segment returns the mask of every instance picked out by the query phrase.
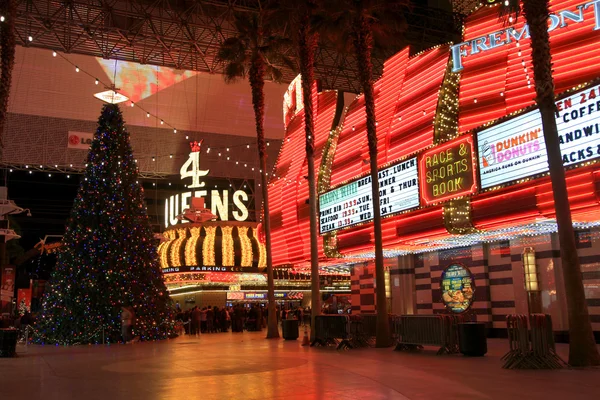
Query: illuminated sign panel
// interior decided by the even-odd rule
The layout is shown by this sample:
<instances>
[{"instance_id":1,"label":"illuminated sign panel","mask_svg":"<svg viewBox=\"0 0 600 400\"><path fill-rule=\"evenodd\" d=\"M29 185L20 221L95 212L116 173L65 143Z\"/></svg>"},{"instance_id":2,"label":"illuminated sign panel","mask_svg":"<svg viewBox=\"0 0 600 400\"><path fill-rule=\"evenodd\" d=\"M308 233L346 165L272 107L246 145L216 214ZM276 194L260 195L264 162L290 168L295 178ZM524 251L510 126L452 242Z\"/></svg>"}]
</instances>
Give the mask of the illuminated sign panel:
<instances>
[{"instance_id":1,"label":"illuminated sign panel","mask_svg":"<svg viewBox=\"0 0 600 400\"><path fill-rule=\"evenodd\" d=\"M541 127L541 116L537 110L519 116L509 121L481 131L477 133L477 137L479 148L479 162L481 185L483 189L544 172L548 170L545 144Z\"/></svg>"},{"instance_id":2,"label":"illuminated sign panel","mask_svg":"<svg viewBox=\"0 0 600 400\"><path fill-rule=\"evenodd\" d=\"M238 221L245 221L249 219L250 196L245 191L241 190L220 189L218 184L214 186L214 189L208 189L209 185L201 178L207 177L209 170L200 170L200 149L203 141L190 143L191 152L189 153L189 157L180 169L180 175L182 181L187 178L191 178L191 183L187 185L187 189L194 189L187 192L173 195L166 199L165 206L165 227L187 222L182 216L191 206L192 202L192 198L203 198L206 202L207 208L222 221L227 221L232 219ZM231 182L227 186L232 187Z\"/></svg>"},{"instance_id":3,"label":"illuminated sign panel","mask_svg":"<svg viewBox=\"0 0 600 400\"><path fill-rule=\"evenodd\" d=\"M269 295L265 292L238 292L228 291L227 294L227 300L267 300ZM275 299L279 300L283 299L294 300L303 300L303 292L275 292L274 295Z\"/></svg>"},{"instance_id":4,"label":"illuminated sign panel","mask_svg":"<svg viewBox=\"0 0 600 400\"><path fill-rule=\"evenodd\" d=\"M320 232L323 233L343 228L373 219L371 177L367 176L323 194L319 198L319 218ZM417 164L417 158L412 158L378 172L378 176L380 191L380 203L381 215L384 216L419 206L419 194Z\"/></svg>"},{"instance_id":5,"label":"illuminated sign panel","mask_svg":"<svg viewBox=\"0 0 600 400\"><path fill-rule=\"evenodd\" d=\"M475 289L475 284L473 276L467 268L459 264L452 264L443 271L442 274L440 287L442 292L442 300L448 309L455 313L463 313L469 308L473 301Z\"/></svg>"},{"instance_id":6,"label":"illuminated sign panel","mask_svg":"<svg viewBox=\"0 0 600 400\"><path fill-rule=\"evenodd\" d=\"M434 148L422 154L419 163L419 168L422 191L422 199L427 205L474 193L477 188L475 174L475 167L473 147L473 139L471 135L467 135Z\"/></svg>"},{"instance_id":7,"label":"illuminated sign panel","mask_svg":"<svg viewBox=\"0 0 600 400\"><path fill-rule=\"evenodd\" d=\"M480 131L477 135L479 150L479 162L481 185L483 189L543 173L548 171L546 148L542 130L541 116L538 110L533 110L508 121ZM564 166L586 161L600 157L600 86L595 86L576 93L557 102L556 120Z\"/></svg>"}]
</instances>

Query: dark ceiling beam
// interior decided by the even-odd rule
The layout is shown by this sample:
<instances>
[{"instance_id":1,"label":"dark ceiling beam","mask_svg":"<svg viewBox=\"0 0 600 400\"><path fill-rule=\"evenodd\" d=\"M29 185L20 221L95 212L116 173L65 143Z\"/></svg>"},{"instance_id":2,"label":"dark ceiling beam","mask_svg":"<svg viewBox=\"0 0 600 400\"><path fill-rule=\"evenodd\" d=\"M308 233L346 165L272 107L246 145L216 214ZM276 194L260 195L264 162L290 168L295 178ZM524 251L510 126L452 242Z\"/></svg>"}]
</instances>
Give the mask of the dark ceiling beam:
<instances>
[{"instance_id":1,"label":"dark ceiling beam","mask_svg":"<svg viewBox=\"0 0 600 400\"><path fill-rule=\"evenodd\" d=\"M217 61L216 56L221 42L236 33L231 20L233 12L256 12L259 0L69 0L65 1L47 0L17 0L17 17L16 26L18 44L28 47L36 47L71 53L212 73L223 73L223 65ZM460 39L461 19L458 15L440 10L415 7L407 19L409 27L406 33L406 41L415 52L439 44ZM315 75L321 80L323 89L336 89L351 92L359 92L357 66L353 55L339 53L332 48L320 47L315 56ZM392 54L387 54L374 60L374 70L377 75L381 73L384 59ZM291 82L296 73L286 69L284 79ZM28 35L34 36L33 42L28 41Z\"/></svg>"}]
</instances>

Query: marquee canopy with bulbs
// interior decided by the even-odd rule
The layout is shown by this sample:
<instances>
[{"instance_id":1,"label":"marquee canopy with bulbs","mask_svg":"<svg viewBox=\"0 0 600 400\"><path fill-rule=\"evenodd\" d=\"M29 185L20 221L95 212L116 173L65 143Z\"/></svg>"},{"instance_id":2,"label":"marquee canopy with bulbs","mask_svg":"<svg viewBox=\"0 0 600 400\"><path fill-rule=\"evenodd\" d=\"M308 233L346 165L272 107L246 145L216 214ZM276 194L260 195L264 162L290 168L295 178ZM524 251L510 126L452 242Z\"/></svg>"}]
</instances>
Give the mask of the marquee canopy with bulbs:
<instances>
[{"instance_id":1,"label":"marquee canopy with bulbs","mask_svg":"<svg viewBox=\"0 0 600 400\"><path fill-rule=\"evenodd\" d=\"M530 42L524 19L500 21L497 4L480 6L465 19L462 43L437 46L411 56L407 48L385 61L383 74L374 87L377 122L379 176L384 254L389 257L556 231L555 213L540 115L535 104ZM559 0L551 2L550 35L554 72L559 140L567 173L568 192L575 228L583 228L600 225L600 95L600 56L596 50L600 42L600 9L598 1ZM373 258L374 247L369 160L363 95L359 95L340 113L341 95L334 91L319 91L315 84L315 174L318 180L319 206L319 255L323 263L338 264ZM300 86L292 82L284 103L286 134L269 187L274 265L293 264L302 270L310 261L309 213L307 172L303 110L291 102Z\"/></svg>"}]
</instances>

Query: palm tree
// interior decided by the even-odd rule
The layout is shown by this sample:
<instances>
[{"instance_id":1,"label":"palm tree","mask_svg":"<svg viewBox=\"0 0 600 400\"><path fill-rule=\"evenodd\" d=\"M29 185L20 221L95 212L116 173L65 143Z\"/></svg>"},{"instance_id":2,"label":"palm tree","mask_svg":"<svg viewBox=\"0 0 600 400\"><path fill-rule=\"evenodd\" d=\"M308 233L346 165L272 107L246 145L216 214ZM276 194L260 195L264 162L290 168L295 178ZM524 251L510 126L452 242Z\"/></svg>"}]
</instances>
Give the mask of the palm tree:
<instances>
[{"instance_id":1,"label":"palm tree","mask_svg":"<svg viewBox=\"0 0 600 400\"><path fill-rule=\"evenodd\" d=\"M2 137L7 110L11 83L12 72L14 65L16 40L15 33L15 29L16 7L15 0L6 0L1 3L0 8L0 15L3 16L4 21L0 23L0 159L2 156L2 152L4 147Z\"/></svg>"},{"instance_id":2,"label":"palm tree","mask_svg":"<svg viewBox=\"0 0 600 400\"><path fill-rule=\"evenodd\" d=\"M262 8L256 13L234 13L234 22L238 35L227 39L222 44L218 52L217 58L221 61L226 63L224 77L226 82L232 82L240 78L248 77L250 82L255 119L258 152L260 164L264 216L263 220L267 254L268 296L268 323L267 338L279 338L274 293L273 267L271 249L271 234L269 212L266 152L264 133L264 87L265 77L277 82L281 81L282 76L281 65L292 65L289 59L283 55L283 50L289 46L289 42L277 34L273 28L272 11L267 8Z\"/></svg>"},{"instance_id":3,"label":"palm tree","mask_svg":"<svg viewBox=\"0 0 600 400\"><path fill-rule=\"evenodd\" d=\"M374 223L377 320L376 347L386 347L390 345L390 331L385 293L385 287L380 202L378 176L376 118L373 85L373 68L371 55L375 44L378 48L389 47L399 42L405 27L404 15L408 4L407 0L338 0L324 2L322 13L318 26L323 29L323 35L337 43L344 49L349 45L353 48L358 66L360 84L365 98L366 122L370 161L370 172L372 184L372 192Z\"/></svg>"},{"instance_id":4,"label":"palm tree","mask_svg":"<svg viewBox=\"0 0 600 400\"><path fill-rule=\"evenodd\" d=\"M600 365L600 357L595 342L589 316L582 279L566 185L565 175L559 143L555 114L556 109L548 28L549 10L548 0L522 0L523 12L528 25L531 39L532 61L537 104L541 115L556 212L562 266L567 302L569 325L569 364L573 366L581 366ZM511 0L501 13L518 15L521 11L519 0Z\"/></svg>"},{"instance_id":5,"label":"palm tree","mask_svg":"<svg viewBox=\"0 0 600 400\"><path fill-rule=\"evenodd\" d=\"M287 0L282 3L281 9L286 15L285 22L289 23L294 46L297 50L300 68L304 113L307 167L308 171L309 197L310 211L309 215L310 221L311 285L311 326L315 327L315 317L320 314L320 289L318 243L317 196L314 169L314 122L312 89L314 82L314 52L317 45L318 36L312 27L312 20L316 13L317 7L316 0ZM315 329L311 329L311 340L315 339Z\"/></svg>"}]
</instances>

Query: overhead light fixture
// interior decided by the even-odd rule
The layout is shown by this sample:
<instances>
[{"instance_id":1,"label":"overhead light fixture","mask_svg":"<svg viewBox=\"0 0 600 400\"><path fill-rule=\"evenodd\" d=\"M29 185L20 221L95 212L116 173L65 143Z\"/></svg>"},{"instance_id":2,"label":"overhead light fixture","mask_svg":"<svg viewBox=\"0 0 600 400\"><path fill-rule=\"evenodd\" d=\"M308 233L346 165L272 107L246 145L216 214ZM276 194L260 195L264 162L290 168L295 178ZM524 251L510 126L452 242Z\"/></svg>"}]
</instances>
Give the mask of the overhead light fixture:
<instances>
[{"instance_id":1,"label":"overhead light fixture","mask_svg":"<svg viewBox=\"0 0 600 400\"><path fill-rule=\"evenodd\" d=\"M94 94L94 97L98 98L100 100L110 104L116 104L124 102L128 100L129 100L129 98L117 92L113 89L109 89L109 90L101 92ZM133 102L132 105L133 107Z\"/></svg>"}]
</instances>

